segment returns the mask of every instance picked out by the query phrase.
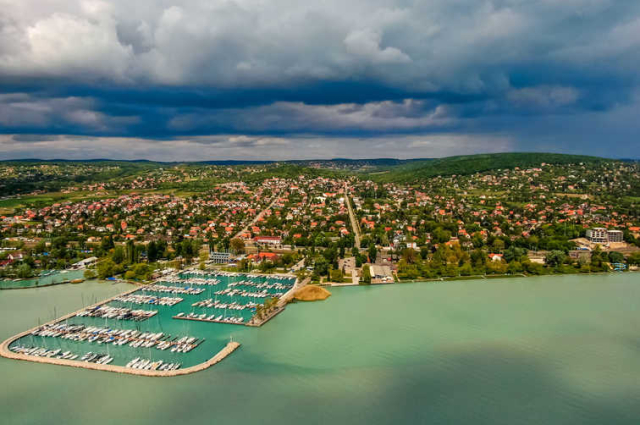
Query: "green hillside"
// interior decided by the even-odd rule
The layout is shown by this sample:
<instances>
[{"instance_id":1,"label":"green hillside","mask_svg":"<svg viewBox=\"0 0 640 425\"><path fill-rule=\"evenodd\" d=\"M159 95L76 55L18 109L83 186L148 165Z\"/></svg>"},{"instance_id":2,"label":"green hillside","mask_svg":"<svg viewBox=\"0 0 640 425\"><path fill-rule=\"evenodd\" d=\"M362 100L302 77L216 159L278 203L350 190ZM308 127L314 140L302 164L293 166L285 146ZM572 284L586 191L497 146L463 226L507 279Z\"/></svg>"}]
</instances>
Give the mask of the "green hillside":
<instances>
[{"instance_id":1,"label":"green hillside","mask_svg":"<svg viewBox=\"0 0 640 425\"><path fill-rule=\"evenodd\" d=\"M412 181L422 178L451 175L465 175L500 169L511 169L516 167L527 168L538 166L543 163L552 164L600 163L614 161L609 159L589 156L546 153L498 153L496 154L484 154L464 156L457 156L414 162L393 167L380 168L375 173L370 173L369 178L380 181L394 181L401 182Z\"/></svg>"}]
</instances>

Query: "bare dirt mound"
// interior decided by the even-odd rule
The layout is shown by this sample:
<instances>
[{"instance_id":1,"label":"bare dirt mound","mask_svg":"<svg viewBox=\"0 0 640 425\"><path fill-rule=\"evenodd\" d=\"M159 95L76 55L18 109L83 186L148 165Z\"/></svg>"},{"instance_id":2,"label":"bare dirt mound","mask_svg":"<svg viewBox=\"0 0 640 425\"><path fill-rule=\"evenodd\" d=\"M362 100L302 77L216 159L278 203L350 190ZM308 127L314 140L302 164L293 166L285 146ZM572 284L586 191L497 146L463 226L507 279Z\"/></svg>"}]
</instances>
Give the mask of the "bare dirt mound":
<instances>
[{"instance_id":1,"label":"bare dirt mound","mask_svg":"<svg viewBox=\"0 0 640 425\"><path fill-rule=\"evenodd\" d=\"M298 290L294 295L294 299L301 301L315 301L324 300L332 294L326 289L316 285L308 285Z\"/></svg>"}]
</instances>

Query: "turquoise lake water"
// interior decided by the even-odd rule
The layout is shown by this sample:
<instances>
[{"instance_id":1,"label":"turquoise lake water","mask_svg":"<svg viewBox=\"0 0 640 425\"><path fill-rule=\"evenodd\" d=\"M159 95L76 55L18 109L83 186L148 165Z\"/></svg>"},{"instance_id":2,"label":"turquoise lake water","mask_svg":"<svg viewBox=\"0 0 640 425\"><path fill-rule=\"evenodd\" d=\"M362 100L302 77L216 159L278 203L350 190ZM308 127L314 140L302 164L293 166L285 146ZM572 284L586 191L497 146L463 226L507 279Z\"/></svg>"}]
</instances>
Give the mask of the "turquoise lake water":
<instances>
[{"instance_id":1,"label":"turquoise lake water","mask_svg":"<svg viewBox=\"0 0 640 425\"><path fill-rule=\"evenodd\" d=\"M43 275L29 279L19 280L0 280L0 289L27 288L56 284L60 284L63 282L83 278L84 270L68 270L70 271L54 272L49 272L49 274Z\"/></svg>"},{"instance_id":2,"label":"turquoise lake water","mask_svg":"<svg viewBox=\"0 0 640 425\"><path fill-rule=\"evenodd\" d=\"M239 424L243 423L314 424L640 424L640 274L553 277L336 288L325 302L294 304L262 328L254 329L231 325L205 324L240 329L234 336L243 345L219 365L193 375L171 378L149 378L17 361L0 358L0 409L3 424ZM53 317L54 306L58 315L77 310L90 299L109 297L130 288L123 284L89 282L29 290L0 292L0 337L4 339Z\"/></svg>"},{"instance_id":3,"label":"turquoise lake water","mask_svg":"<svg viewBox=\"0 0 640 425\"><path fill-rule=\"evenodd\" d=\"M196 295L188 294L174 294L154 291L154 286L144 287L133 293L163 297L178 297L184 300L172 306L164 305L138 304L114 300L104 305L114 307L157 311L155 315L144 321L131 321L93 317L73 317L65 320L65 324L74 325L76 324L109 329L125 329L156 333L161 332L174 338L191 337L204 341L189 353L176 353L169 350L159 350L155 348L131 347L129 345L117 346L86 341L75 341L59 338L28 335L14 342L11 346L40 347L50 349L59 349L63 352L68 350L80 357L89 352L108 355L114 358L112 365L124 366L134 358L161 360L166 363L180 363L183 369L207 361L223 348L233 336L240 341L246 332L257 331L238 324L214 323L172 319L181 312L185 316L189 313L222 316L243 317L247 323L253 314L252 309L236 310L191 306L195 302L211 298L226 304L234 303L244 304L250 302L263 303L265 299L226 295L215 295L218 291L226 289L230 283L246 281L258 284L265 283L269 284L280 283L286 284L288 289L294 285L295 279L274 278L258 276L250 277L240 274L228 276L216 276L217 285L190 285L187 280L175 282L158 281L158 285L181 288L203 289L202 293ZM284 293L287 289L260 289L237 285L236 288L247 288L254 292L263 290L269 294ZM83 294L81 306L93 304L101 298L94 295L85 298Z\"/></svg>"}]
</instances>

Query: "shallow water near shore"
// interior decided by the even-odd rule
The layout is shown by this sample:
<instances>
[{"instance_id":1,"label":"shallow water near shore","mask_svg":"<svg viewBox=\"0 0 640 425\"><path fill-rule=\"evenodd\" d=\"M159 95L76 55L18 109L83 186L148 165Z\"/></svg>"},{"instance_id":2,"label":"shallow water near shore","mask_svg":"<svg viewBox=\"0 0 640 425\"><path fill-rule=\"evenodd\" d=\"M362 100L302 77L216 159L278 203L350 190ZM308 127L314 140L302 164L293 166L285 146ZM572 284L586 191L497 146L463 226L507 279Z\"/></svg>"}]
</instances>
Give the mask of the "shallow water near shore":
<instances>
[{"instance_id":1,"label":"shallow water near shore","mask_svg":"<svg viewBox=\"0 0 640 425\"><path fill-rule=\"evenodd\" d=\"M18 361L0 358L0 411L2 424L105 424L124 423L143 424L332 423L551 424L640 424L640 274L550 277L332 288L333 295L324 302L294 304L260 329L244 329L234 336L243 346L220 364L192 375L172 378L148 378ZM104 299L131 288L124 284L89 282L29 290L0 292L0 339L5 339L53 317L54 307L58 316L76 310L93 298Z\"/></svg>"}]
</instances>

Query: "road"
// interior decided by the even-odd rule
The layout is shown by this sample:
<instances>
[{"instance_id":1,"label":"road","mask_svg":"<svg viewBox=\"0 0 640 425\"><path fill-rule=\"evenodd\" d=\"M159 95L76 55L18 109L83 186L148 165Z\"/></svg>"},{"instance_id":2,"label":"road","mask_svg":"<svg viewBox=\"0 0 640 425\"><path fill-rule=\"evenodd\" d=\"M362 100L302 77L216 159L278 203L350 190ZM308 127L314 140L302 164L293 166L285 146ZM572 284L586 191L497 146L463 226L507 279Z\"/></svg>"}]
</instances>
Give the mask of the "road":
<instances>
[{"instance_id":1,"label":"road","mask_svg":"<svg viewBox=\"0 0 640 425\"><path fill-rule=\"evenodd\" d=\"M358 285L359 283L359 278L357 275L357 271L358 270L354 269L352 271L352 284L354 285Z\"/></svg>"},{"instance_id":2,"label":"road","mask_svg":"<svg viewBox=\"0 0 640 425\"><path fill-rule=\"evenodd\" d=\"M304 268L305 259L304 258L301 260L295 265L291 268L291 272L296 272Z\"/></svg>"},{"instance_id":3,"label":"road","mask_svg":"<svg viewBox=\"0 0 640 425\"><path fill-rule=\"evenodd\" d=\"M273 206L279 199L280 192L278 192L275 196L274 200L265 208L249 223L241 230L236 234L235 233L234 238L240 238L242 234L248 231L249 227L253 226L264 214L267 210L271 209Z\"/></svg>"},{"instance_id":4,"label":"road","mask_svg":"<svg viewBox=\"0 0 640 425\"><path fill-rule=\"evenodd\" d=\"M360 234L359 225L353 212L348 193L348 186L346 182L344 186L345 196L345 200L348 210L352 229L354 233L355 241L355 246L359 251L361 247L360 240Z\"/></svg>"}]
</instances>

